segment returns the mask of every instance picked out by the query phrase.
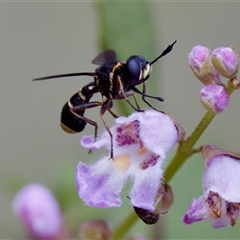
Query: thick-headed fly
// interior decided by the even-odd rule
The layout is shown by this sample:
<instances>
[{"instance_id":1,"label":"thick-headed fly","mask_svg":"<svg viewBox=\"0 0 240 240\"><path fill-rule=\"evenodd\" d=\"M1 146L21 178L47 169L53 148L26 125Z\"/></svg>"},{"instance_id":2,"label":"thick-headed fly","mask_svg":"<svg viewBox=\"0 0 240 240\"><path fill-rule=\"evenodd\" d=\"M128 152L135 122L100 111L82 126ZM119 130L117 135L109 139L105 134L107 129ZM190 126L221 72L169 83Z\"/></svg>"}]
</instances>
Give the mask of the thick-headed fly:
<instances>
[{"instance_id":1,"label":"thick-headed fly","mask_svg":"<svg viewBox=\"0 0 240 240\"><path fill-rule=\"evenodd\" d=\"M94 136L97 137L98 126L96 122L85 117L84 114L86 109L92 108L100 106L100 116L111 138L111 145L112 147L112 134L104 119L104 113L108 110L113 117L118 117L111 110L113 104L113 100L120 99L125 99L128 104L136 111L141 111L133 92L135 92L142 95L142 99L149 107L154 108L147 101L145 98L147 97L163 101L162 97L155 97L146 94L146 89L145 82L149 77L151 73L153 64L159 59L170 52L176 42L176 41L163 50L162 54L149 63L144 57L138 55L132 56L125 62L117 60L115 51L109 50L102 53L95 58L92 62L94 64L101 65L93 72L82 72L54 75L33 79L35 81L66 77L85 76L90 76L94 78L94 80L80 89L70 99L62 108L61 117L61 126L64 131L68 133L77 133L84 130L86 123L93 125L95 127ZM93 95L99 92L102 96L102 101L90 101ZM133 96L136 106L133 105L128 99L129 96ZM143 84L143 90L141 91L135 87L140 84ZM111 159L113 157L113 151L111 147Z\"/></svg>"}]
</instances>

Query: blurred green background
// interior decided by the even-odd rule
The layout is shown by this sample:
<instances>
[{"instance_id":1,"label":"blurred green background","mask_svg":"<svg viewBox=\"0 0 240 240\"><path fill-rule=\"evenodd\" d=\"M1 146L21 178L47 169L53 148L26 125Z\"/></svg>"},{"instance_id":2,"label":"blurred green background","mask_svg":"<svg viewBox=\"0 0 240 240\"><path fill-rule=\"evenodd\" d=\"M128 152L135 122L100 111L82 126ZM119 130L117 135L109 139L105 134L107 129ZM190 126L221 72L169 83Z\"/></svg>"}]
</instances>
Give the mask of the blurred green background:
<instances>
[{"instance_id":1,"label":"blurred green background","mask_svg":"<svg viewBox=\"0 0 240 240\"><path fill-rule=\"evenodd\" d=\"M198 94L202 86L193 75L187 63L187 55L194 45L199 44L214 48L223 45L232 44L240 51L240 32L239 3L155 2L142 3L138 2L111 2L101 5L96 2L61 3L32 1L17 3L0 3L0 103L1 107L0 158L0 239L25 239L25 233L22 226L12 213L11 204L14 188L28 182L37 182L51 188L60 199L66 215L66 222L75 233L78 225L87 220L102 218L110 222L114 229L132 210L126 198L128 191L124 191L122 196L125 201L120 209L92 209L83 205L76 195L74 182L75 168L79 160L89 162L99 157L97 152L89 156L79 145L79 139L82 135L68 135L59 128L59 117L62 106L80 87L92 80L87 77L55 80L43 82L32 82L31 79L52 74L85 71L93 71L96 66L91 64L92 59L100 52L102 47L112 48L116 50L120 59L125 61L131 54L141 54L149 60L155 59L174 39L178 41L172 52L154 65L153 75L147 82L148 94L162 96L166 100L161 104L151 101L155 107L171 113L182 125L189 135L205 112L199 100ZM239 222L234 228L230 227L214 231L209 222L200 222L188 227L181 222L181 217L187 209L192 198L201 195L201 177L203 169L203 162L200 155L196 155L187 162L170 183L175 193L175 202L168 214L164 215L158 225L148 226L139 221L128 234L143 234L150 239L156 237L167 239L240 239ZM240 95L237 91L232 95L229 107L214 120L198 143L199 146L208 142L225 149L240 151L239 109ZM99 108L87 111L86 116L99 120L100 128L103 127L99 118ZM84 134L93 134L93 129L88 125ZM110 117L106 117L109 124L114 120ZM116 107L115 113L121 111ZM98 95L93 99L100 99Z\"/></svg>"}]
</instances>

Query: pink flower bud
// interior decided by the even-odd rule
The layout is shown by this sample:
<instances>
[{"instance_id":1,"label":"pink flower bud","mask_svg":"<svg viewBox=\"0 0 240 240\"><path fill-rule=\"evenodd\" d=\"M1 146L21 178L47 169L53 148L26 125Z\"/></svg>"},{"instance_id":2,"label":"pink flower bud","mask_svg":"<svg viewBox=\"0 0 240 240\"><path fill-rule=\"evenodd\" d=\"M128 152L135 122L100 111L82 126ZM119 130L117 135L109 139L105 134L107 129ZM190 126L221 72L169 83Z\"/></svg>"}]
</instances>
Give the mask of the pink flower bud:
<instances>
[{"instance_id":1,"label":"pink flower bud","mask_svg":"<svg viewBox=\"0 0 240 240\"><path fill-rule=\"evenodd\" d=\"M203 87L201 91L200 92L200 98L203 105L206 109L214 112L215 113L219 113L223 111L227 106L229 102L229 95L226 89L223 85L214 84L210 84L208 85Z\"/></svg>"},{"instance_id":2,"label":"pink flower bud","mask_svg":"<svg viewBox=\"0 0 240 240\"><path fill-rule=\"evenodd\" d=\"M221 83L219 74L214 67L211 60L211 50L206 47L199 45L197 45L192 49L188 56L188 61L191 68L196 77L205 85L207 85L213 83Z\"/></svg>"},{"instance_id":3,"label":"pink flower bud","mask_svg":"<svg viewBox=\"0 0 240 240\"><path fill-rule=\"evenodd\" d=\"M162 195L161 206L161 212L162 214L167 212L170 208L171 207L174 200L174 194L172 189L170 185L168 184L164 184L164 191L162 191L163 197ZM159 208L157 207L156 207L157 209Z\"/></svg>"},{"instance_id":4,"label":"pink flower bud","mask_svg":"<svg viewBox=\"0 0 240 240\"><path fill-rule=\"evenodd\" d=\"M42 240L49 239L47 240L55 239L60 233L63 221L61 212L59 206L57 202L50 191L46 188L38 184L31 184L26 186L17 193L13 201L13 211L22 222L25 226L29 234L36 239Z\"/></svg>"},{"instance_id":5,"label":"pink flower bud","mask_svg":"<svg viewBox=\"0 0 240 240\"><path fill-rule=\"evenodd\" d=\"M106 222L102 220L97 220L95 221L91 221L83 223L80 229L80 238L84 240L84 239L88 240L87 239L95 240L93 239L100 240L110 240L112 239L111 232Z\"/></svg>"},{"instance_id":6,"label":"pink flower bud","mask_svg":"<svg viewBox=\"0 0 240 240\"><path fill-rule=\"evenodd\" d=\"M235 78L238 72L239 62L237 53L235 49L231 47L218 47L220 48L216 48L212 53L212 62L218 73L225 77L230 79Z\"/></svg>"}]
</instances>

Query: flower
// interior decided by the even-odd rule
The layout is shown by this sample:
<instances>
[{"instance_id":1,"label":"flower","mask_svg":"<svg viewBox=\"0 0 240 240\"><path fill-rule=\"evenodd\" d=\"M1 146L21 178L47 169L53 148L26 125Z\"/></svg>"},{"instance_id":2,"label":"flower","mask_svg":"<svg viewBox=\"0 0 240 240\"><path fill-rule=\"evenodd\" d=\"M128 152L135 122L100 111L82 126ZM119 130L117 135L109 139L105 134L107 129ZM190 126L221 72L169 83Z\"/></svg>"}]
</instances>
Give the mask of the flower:
<instances>
[{"instance_id":1,"label":"flower","mask_svg":"<svg viewBox=\"0 0 240 240\"><path fill-rule=\"evenodd\" d=\"M214 84L210 84L203 87L200 92L200 98L203 105L206 109L214 112L215 113L219 113L225 110L229 102L229 95L224 85Z\"/></svg>"},{"instance_id":2,"label":"flower","mask_svg":"<svg viewBox=\"0 0 240 240\"><path fill-rule=\"evenodd\" d=\"M198 45L194 46L190 53L188 55L188 62L195 76L205 85L216 83L221 83L220 76L219 74L214 67L211 58L211 49L208 48L204 46Z\"/></svg>"},{"instance_id":3,"label":"flower","mask_svg":"<svg viewBox=\"0 0 240 240\"><path fill-rule=\"evenodd\" d=\"M76 184L79 197L84 201L86 205L94 207L119 207L122 202L119 195L124 185L129 178L134 182L130 193L129 198L133 206L151 211L155 209L154 204L155 197L163 178L163 165L164 161L181 136L182 129L169 115L153 110L145 110L147 111L134 113L128 117L120 117L115 120L115 125L109 129L112 134L114 159L110 159L111 138L106 130L94 143L93 136L84 136L81 141L82 146L91 150L97 150L104 147L107 151L107 156L105 156L93 164L89 166L81 162L78 165L76 171Z\"/></svg>"},{"instance_id":4,"label":"flower","mask_svg":"<svg viewBox=\"0 0 240 240\"><path fill-rule=\"evenodd\" d=\"M230 79L235 78L238 72L239 65L239 61L236 49L230 46L228 47L220 47L213 50L212 55L212 62L217 71L223 76Z\"/></svg>"},{"instance_id":5,"label":"flower","mask_svg":"<svg viewBox=\"0 0 240 240\"><path fill-rule=\"evenodd\" d=\"M237 220L240 216L240 191L239 193L240 185L240 162L238 161L240 158L240 153L223 150L211 145L207 145L201 148L206 164L206 168L203 177L203 195L196 199L193 199L188 210L183 217L183 222L187 224L191 224L194 222L204 220L211 220L214 228L220 228L229 225L234 226Z\"/></svg>"},{"instance_id":6,"label":"flower","mask_svg":"<svg viewBox=\"0 0 240 240\"><path fill-rule=\"evenodd\" d=\"M61 230L63 222L62 215L59 206L57 202L50 191L45 187L38 184L29 184L20 190L16 195L13 200L13 211L22 222L25 226L30 235L37 239L54 239L57 237Z\"/></svg>"}]
</instances>

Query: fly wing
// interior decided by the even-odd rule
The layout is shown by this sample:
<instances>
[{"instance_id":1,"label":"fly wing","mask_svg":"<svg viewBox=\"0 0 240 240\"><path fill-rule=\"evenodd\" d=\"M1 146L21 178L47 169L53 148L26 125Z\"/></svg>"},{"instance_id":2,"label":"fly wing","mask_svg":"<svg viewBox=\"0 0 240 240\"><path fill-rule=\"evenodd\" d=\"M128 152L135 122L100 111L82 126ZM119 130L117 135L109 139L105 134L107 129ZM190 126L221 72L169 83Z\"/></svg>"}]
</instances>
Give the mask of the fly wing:
<instances>
[{"instance_id":1,"label":"fly wing","mask_svg":"<svg viewBox=\"0 0 240 240\"><path fill-rule=\"evenodd\" d=\"M106 50L98 55L92 62L94 64L98 65L102 65L106 63L107 62L116 60L116 52L113 50ZM95 72L81 72L77 73L69 73L65 74L53 75L37 78L33 79L33 81L45 80L59 78L67 77L84 76L94 76L95 74Z\"/></svg>"},{"instance_id":2,"label":"fly wing","mask_svg":"<svg viewBox=\"0 0 240 240\"><path fill-rule=\"evenodd\" d=\"M116 52L113 50L107 50L99 54L96 58L92 60L92 63L98 65L102 65L106 63L107 62L116 60Z\"/></svg>"}]
</instances>

